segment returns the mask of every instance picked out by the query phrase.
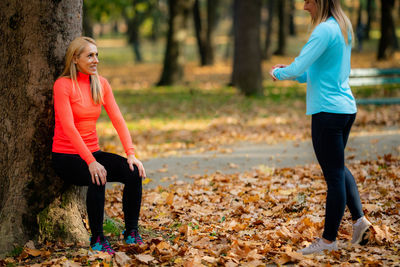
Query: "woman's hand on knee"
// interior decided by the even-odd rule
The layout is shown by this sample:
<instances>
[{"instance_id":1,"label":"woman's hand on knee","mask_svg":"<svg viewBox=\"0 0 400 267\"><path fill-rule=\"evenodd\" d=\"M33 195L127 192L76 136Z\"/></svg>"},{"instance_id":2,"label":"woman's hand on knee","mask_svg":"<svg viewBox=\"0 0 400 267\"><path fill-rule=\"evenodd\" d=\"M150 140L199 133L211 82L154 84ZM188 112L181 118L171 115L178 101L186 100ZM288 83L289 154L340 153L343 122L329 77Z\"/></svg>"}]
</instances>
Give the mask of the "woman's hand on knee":
<instances>
[{"instance_id":1,"label":"woman's hand on knee","mask_svg":"<svg viewBox=\"0 0 400 267\"><path fill-rule=\"evenodd\" d=\"M95 161L89 164L89 170L93 184L101 185L105 185L107 181L106 176L107 176L107 172L103 165L96 161Z\"/></svg>"},{"instance_id":2,"label":"woman's hand on knee","mask_svg":"<svg viewBox=\"0 0 400 267\"><path fill-rule=\"evenodd\" d=\"M127 163L128 163L129 167L133 172L134 170L134 166L132 165L136 165L138 169L140 177L144 178L146 177L146 173L143 165L141 161L136 158L135 155L131 154L133 155L128 155L127 159Z\"/></svg>"}]
</instances>

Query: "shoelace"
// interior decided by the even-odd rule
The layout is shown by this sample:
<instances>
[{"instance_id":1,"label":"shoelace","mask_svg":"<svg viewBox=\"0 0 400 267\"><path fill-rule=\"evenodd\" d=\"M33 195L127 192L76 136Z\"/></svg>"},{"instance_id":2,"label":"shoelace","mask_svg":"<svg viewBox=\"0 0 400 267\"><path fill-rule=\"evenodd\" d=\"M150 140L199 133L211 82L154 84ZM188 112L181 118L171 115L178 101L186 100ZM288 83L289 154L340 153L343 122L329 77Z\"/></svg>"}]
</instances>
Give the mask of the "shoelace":
<instances>
[{"instance_id":1,"label":"shoelace","mask_svg":"<svg viewBox=\"0 0 400 267\"><path fill-rule=\"evenodd\" d=\"M102 244L103 248L105 248L106 252L108 252L110 255L110 253L114 253L114 251L110 246L110 242L109 244L108 240L105 239Z\"/></svg>"},{"instance_id":2,"label":"shoelace","mask_svg":"<svg viewBox=\"0 0 400 267\"><path fill-rule=\"evenodd\" d=\"M139 245L144 243L143 240L138 232L139 231L132 231L130 234L130 236L134 238L137 245L138 243Z\"/></svg>"},{"instance_id":3,"label":"shoelace","mask_svg":"<svg viewBox=\"0 0 400 267\"><path fill-rule=\"evenodd\" d=\"M320 239L319 238L314 242L308 247L311 248L320 247Z\"/></svg>"},{"instance_id":4,"label":"shoelace","mask_svg":"<svg viewBox=\"0 0 400 267\"><path fill-rule=\"evenodd\" d=\"M104 236L104 240L102 242L100 237L97 237L96 243L98 243L103 247L104 251L110 254L113 254L114 252L115 251L111 248L110 244L106 238Z\"/></svg>"}]
</instances>

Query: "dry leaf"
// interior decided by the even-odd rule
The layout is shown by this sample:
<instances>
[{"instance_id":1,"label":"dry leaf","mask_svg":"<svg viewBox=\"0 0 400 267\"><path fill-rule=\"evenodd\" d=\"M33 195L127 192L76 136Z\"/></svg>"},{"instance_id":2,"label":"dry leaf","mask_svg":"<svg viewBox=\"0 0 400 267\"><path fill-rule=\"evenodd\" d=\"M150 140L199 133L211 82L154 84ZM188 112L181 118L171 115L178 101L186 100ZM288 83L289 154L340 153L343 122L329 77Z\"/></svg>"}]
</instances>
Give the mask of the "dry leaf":
<instances>
[{"instance_id":1,"label":"dry leaf","mask_svg":"<svg viewBox=\"0 0 400 267\"><path fill-rule=\"evenodd\" d=\"M147 264L148 264L155 259L153 256L146 254L137 254L139 255L135 255L135 258L141 262Z\"/></svg>"}]
</instances>

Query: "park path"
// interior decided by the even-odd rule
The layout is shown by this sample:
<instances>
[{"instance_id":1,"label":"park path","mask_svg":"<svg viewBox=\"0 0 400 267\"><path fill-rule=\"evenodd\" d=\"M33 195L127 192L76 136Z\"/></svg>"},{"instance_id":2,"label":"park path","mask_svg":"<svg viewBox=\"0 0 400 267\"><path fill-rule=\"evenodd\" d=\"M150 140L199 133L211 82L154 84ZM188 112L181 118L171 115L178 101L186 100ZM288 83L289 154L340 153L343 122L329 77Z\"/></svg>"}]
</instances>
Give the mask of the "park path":
<instances>
[{"instance_id":1,"label":"park path","mask_svg":"<svg viewBox=\"0 0 400 267\"><path fill-rule=\"evenodd\" d=\"M232 152L224 153L212 151L197 153L191 153L187 154L183 153L181 155L155 158L143 161L147 174L151 181L143 186L146 188L153 188L159 185L165 187L177 181L193 182L193 178L189 176L209 174L219 171L225 174L248 171L258 166L262 165L270 167L293 167L317 162L312 147L311 140L307 141L289 141L278 144L271 145L260 143L242 143L224 147L225 149ZM378 156L382 156L389 153L395 156L400 155L400 129L396 128L373 133L365 133L353 134L349 139L346 151L346 158L357 160L375 160Z\"/></svg>"}]
</instances>

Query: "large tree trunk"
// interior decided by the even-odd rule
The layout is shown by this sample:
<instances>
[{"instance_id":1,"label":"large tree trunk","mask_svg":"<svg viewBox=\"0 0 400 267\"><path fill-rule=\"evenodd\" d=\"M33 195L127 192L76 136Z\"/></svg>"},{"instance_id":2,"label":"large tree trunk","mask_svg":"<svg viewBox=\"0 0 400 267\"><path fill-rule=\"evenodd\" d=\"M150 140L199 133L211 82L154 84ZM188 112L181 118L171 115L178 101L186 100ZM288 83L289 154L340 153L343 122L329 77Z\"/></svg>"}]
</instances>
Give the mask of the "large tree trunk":
<instances>
[{"instance_id":1,"label":"large tree trunk","mask_svg":"<svg viewBox=\"0 0 400 267\"><path fill-rule=\"evenodd\" d=\"M193 0L168 0L169 8L169 28L167 36L167 45L164 58L163 71L160 80L157 85L171 85L179 82L183 79L184 73L184 50L183 52L184 45L187 35L187 23L188 17L193 6Z\"/></svg>"},{"instance_id":2,"label":"large tree trunk","mask_svg":"<svg viewBox=\"0 0 400 267\"><path fill-rule=\"evenodd\" d=\"M12 248L14 244L20 245L29 240L37 238L39 233L38 214L49 206L62 191L62 183L54 174L50 162L54 120L52 104L52 87L63 66L63 59L67 46L72 39L81 34L82 20L82 0L59 1L49 0L28 0L23 1L3 0L0 4L0 51L2 51L0 59L0 83L1 87L0 110L0 254L4 254Z\"/></svg>"},{"instance_id":3,"label":"large tree trunk","mask_svg":"<svg viewBox=\"0 0 400 267\"><path fill-rule=\"evenodd\" d=\"M285 55L286 53L286 47L288 31L289 27L288 26L289 19L288 12L288 0L279 0L278 3L278 18L279 22L278 39L278 47L276 51L273 53L276 55Z\"/></svg>"},{"instance_id":4,"label":"large tree trunk","mask_svg":"<svg viewBox=\"0 0 400 267\"><path fill-rule=\"evenodd\" d=\"M234 58L232 80L234 85L238 87L241 92L248 96L251 95L262 95L261 55L260 40L261 8L261 0L244 1L242 0L235 0L234 10L235 14L234 45Z\"/></svg>"},{"instance_id":5,"label":"large tree trunk","mask_svg":"<svg viewBox=\"0 0 400 267\"><path fill-rule=\"evenodd\" d=\"M388 58L393 54L397 44L397 39L395 31L395 27L392 13L394 8L395 0L381 0L381 37L379 43L378 52L378 56L377 56L379 60Z\"/></svg>"}]
</instances>

